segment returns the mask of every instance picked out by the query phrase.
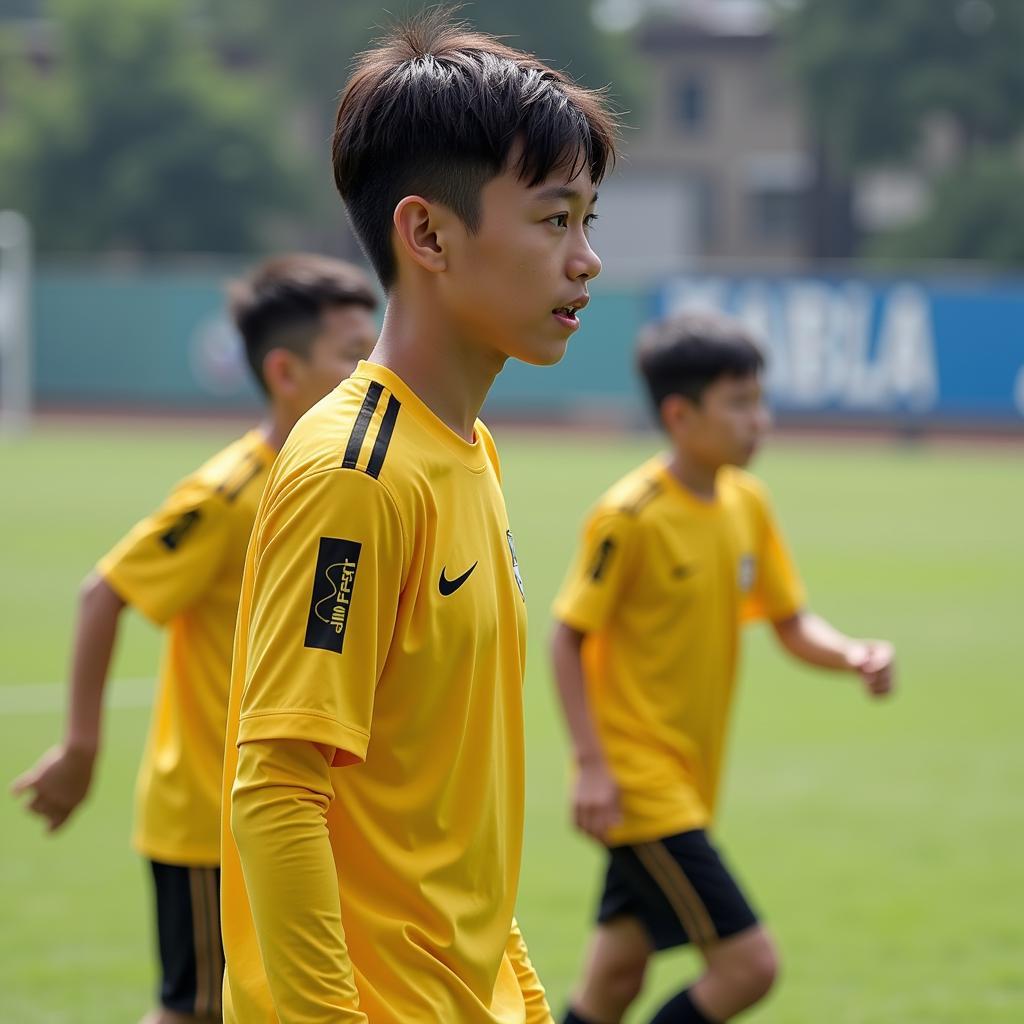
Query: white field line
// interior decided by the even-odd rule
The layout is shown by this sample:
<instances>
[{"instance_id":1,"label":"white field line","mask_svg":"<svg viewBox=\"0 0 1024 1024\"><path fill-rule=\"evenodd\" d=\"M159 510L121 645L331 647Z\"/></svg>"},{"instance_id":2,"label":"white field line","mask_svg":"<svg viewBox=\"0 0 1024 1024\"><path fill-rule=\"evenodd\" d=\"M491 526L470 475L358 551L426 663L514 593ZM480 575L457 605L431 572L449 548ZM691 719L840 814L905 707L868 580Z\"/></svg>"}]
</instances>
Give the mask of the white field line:
<instances>
[{"instance_id":1,"label":"white field line","mask_svg":"<svg viewBox=\"0 0 1024 1024\"><path fill-rule=\"evenodd\" d=\"M66 706L68 689L67 682L0 685L0 717L40 714L50 714L62 712ZM126 679L111 681L104 699L105 706L114 710L143 708L152 705L154 685L154 679Z\"/></svg>"}]
</instances>

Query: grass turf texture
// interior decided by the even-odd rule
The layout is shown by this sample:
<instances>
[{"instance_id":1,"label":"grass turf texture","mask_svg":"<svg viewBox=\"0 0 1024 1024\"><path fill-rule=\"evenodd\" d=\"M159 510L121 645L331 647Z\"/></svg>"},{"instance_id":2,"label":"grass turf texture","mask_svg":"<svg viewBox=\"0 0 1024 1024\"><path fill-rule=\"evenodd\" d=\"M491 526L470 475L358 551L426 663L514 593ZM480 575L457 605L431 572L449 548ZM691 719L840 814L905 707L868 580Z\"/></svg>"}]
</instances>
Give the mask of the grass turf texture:
<instances>
[{"instance_id":1,"label":"grass turf texture","mask_svg":"<svg viewBox=\"0 0 1024 1024\"><path fill-rule=\"evenodd\" d=\"M776 441L756 468L769 484L816 609L850 632L894 638L901 657L901 694L889 705L870 705L851 681L800 668L775 650L762 627L748 635L719 840L779 939L785 972L775 995L750 1021L800 1023L1011 1021L1024 1020L1024 945L1021 793L1024 789L1021 587L1024 576L1024 477L1017 452ZM232 436L229 427L45 427L28 440L0 445L2 577L0 589L0 776L10 780L58 737L61 720L52 683L64 677L77 584L97 557L179 477ZM153 977L149 879L128 845L132 784L149 712L127 700L111 710L94 795L61 836L49 837L7 797L0 801L0 1020L29 1024L133 1022L150 1001ZM519 917L558 1014L577 970L599 882L600 853L567 826L567 757L546 664L547 611L588 503L609 483L655 448L656 438L592 439L500 432L508 499L532 617L528 680L529 803ZM133 615L114 665L118 679L151 678L156 667L159 634ZM659 1001L693 975L697 961L682 951L659 956L633 1021L645 1021Z\"/></svg>"}]
</instances>

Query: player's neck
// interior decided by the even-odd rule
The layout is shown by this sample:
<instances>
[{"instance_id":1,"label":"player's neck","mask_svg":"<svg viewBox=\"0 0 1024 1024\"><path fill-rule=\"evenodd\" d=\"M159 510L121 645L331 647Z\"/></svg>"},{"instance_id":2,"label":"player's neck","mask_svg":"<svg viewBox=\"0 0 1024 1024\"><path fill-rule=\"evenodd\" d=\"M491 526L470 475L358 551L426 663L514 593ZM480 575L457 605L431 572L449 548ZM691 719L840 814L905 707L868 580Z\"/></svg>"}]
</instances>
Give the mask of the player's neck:
<instances>
[{"instance_id":1,"label":"player's neck","mask_svg":"<svg viewBox=\"0 0 1024 1024\"><path fill-rule=\"evenodd\" d=\"M716 483L719 467L710 466L693 458L685 452L673 451L669 459L667 469L685 489L701 500L714 501L717 495Z\"/></svg>"},{"instance_id":2,"label":"player's neck","mask_svg":"<svg viewBox=\"0 0 1024 1024\"><path fill-rule=\"evenodd\" d=\"M271 406L266 417L260 425L259 429L266 444L274 451L280 451L291 430L297 421L297 417L282 409Z\"/></svg>"},{"instance_id":3,"label":"player's neck","mask_svg":"<svg viewBox=\"0 0 1024 1024\"><path fill-rule=\"evenodd\" d=\"M493 381L505 361L504 357L462 337L443 316L436 313L429 315L417 308L417 304L392 295L389 300L380 336L370 360L391 369L443 423L466 440L473 441L475 422Z\"/></svg>"}]
</instances>

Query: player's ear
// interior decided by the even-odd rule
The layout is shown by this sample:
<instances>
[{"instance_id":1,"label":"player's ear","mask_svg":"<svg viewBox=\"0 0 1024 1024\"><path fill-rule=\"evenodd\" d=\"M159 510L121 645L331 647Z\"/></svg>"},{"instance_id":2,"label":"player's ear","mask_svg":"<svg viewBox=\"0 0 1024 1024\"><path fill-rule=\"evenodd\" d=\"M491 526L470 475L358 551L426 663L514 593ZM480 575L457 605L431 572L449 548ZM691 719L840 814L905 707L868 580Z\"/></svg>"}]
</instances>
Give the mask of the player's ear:
<instances>
[{"instance_id":1,"label":"player's ear","mask_svg":"<svg viewBox=\"0 0 1024 1024\"><path fill-rule=\"evenodd\" d=\"M290 395L295 392L297 385L297 372L296 356L286 348L273 348L264 356L262 367L264 380L271 396Z\"/></svg>"},{"instance_id":2,"label":"player's ear","mask_svg":"<svg viewBox=\"0 0 1024 1024\"><path fill-rule=\"evenodd\" d=\"M443 207L417 196L406 196L399 202L394 211L393 220L397 235L397 244L417 265L431 273L437 273L447 269L447 255L445 249L445 231L447 210Z\"/></svg>"},{"instance_id":3,"label":"player's ear","mask_svg":"<svg viewBox=\"0 0 1024 1024\"><path fill-rule=\"evenodd\" d=\"M689 399L677 394L669 394L662 400L659 410L660 417L663 428L671 435L675 429L684 424L693 408L693 404Z\"/></svg>"}]
</instances>

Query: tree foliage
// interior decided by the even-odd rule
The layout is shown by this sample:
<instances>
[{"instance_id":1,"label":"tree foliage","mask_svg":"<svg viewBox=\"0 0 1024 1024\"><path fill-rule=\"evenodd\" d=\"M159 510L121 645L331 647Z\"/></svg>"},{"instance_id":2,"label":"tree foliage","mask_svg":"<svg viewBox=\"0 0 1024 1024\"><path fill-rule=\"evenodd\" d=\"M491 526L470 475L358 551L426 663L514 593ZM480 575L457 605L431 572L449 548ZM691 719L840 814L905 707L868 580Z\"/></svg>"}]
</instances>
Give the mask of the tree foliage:
<instances>
[{"instance_id":1,"label":"tree foliage","mask_svg":"<svg viewBox=\"0 0 1024 1024\"><path fill-rule=\"evenodd\" d=\"M300 7L277 0L206 0L203 9L223 44L242 46L280 68L290 86L313 104L322 120L333 113L336 99L348 76L353 57L397 19L437 5L437 0L408 0L390 5L377 0L303 0ZM591 15L593 0L481 0L456 7L458 17L479 29L505 37L513 45L531 52L594 89L610 86L613 94L626 103L632 94L636 60L623 38L600 32Z\"/></svg>"},{"instance_id":2,"label":"tree foliage","mask_svg":"<svg viewBox=\"0 0 1024 1024\"><path fill-rule=\"evenodd\" d=\"M1016 156L1001 152L977 154L966 166L936 181L929 211L921 220L905 228L888 233L875 241L871 254L880 259L902 262L921 259L948 260L983 258L993 264L1007 267L1024 265L1024 204L1019 200L1024 191L1024 170Z\"/></svg>"},{"instance_id":3,"label":"tree foliage","mask_svg":"<svg viewBox=\"0 0 1024 1024\"><path fill-rule=\"evenodd\" d=\"M911 154L919 142L925 116L939 111L954 121L965 151L1010 142L1024 127L1024 2L1010 0L801 0L782 18L794 66L817 129L832 153L849 168L897 160Z\"/></svg>"},{"instance_id":4,"label":"tree foliage","mask_svg":"<svg viewBox=\"0 0 1024 1024\"><path fill-rule=\"evenodd\" d=\"M5 183L4 203L19 206L33 223L38 244L44 251L126 249L144 253L163 251L245 251L256 247L268 212L281 208L294 196L293 179L283 147L280 112L262 87L220 68L184 6L172 0L51 0L49 9L58 26L60 41L54 70L44 77L24 64L9 76L4 89L7 110L0 124L0 173Z\"/></svg>"}]
</instances>

